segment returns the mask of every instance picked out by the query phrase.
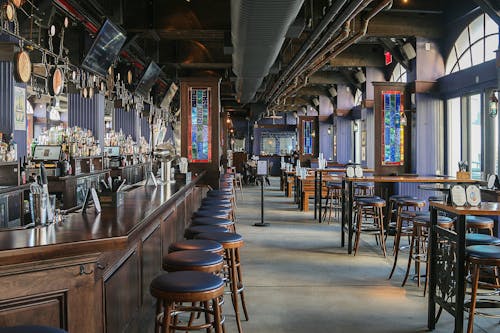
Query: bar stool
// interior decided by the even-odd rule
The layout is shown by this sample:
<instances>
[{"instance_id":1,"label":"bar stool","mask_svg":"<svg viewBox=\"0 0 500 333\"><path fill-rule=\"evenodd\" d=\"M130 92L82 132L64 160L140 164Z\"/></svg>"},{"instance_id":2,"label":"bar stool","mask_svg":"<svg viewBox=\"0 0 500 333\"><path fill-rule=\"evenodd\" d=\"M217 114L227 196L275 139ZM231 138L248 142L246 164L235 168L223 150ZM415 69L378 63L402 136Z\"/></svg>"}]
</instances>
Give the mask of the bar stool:
<instances>
[{"instance_id":1,"label":"bar stool","mask_svg":"<svg viewBox=\"0 0 500 333\"><path fill-rule=\"evenodd\" d=\"M236 230L235 223L231 220L226 218L222 218L207 216L200 216L196 217L193 217L191 221L192 226L203 225L208 225L215 226L224 227L233 232L237 231Z\"/></svg>"},{"instance_id":2,"label":"bar stool","mask_svg":"<svg viewBox=\"0 0 500 333\"><path fill-rule=\"evenodd\" d=\"M226 227L211 225L193 225L185 229L184 237L187 239L194 239L196 235L200 233L211 232L229 232L229 231Z\"/></svg>"},{"instance_id":3,"label":"bar stool","mask_svg":"<svg viewBox=\"0 0 500 333\"><path fill-rule=\"evenodd\" d=\"M327 192L326 199L325 208L322 219L325 220L328 211L328 223L331 223L332 211L334 212L334 218L340 217L339 216L342 208L341 204L342 196L342 185L338 183L331 182L327 182Z\"/></svg>"},{"instance_id":4,"label":"bar stool","mask_svg":"<svg viewBox=\"0 0 500 333\"><path fill-rule=\"evenodd\" d=\"M225 209L221 208L221 209L216 208L212 209L204 208L206 209L198 209L197 211L193 212L193 217L210 217L226 219L231 219L232 221L232 210L230 209Z\"/></svg>"},{"instance_id":5,"label":"bar stool","mask_svg":"<svg viewBox=\"0 0 500 333\"><path fill-rule=\"evenodd\" d=\"M409 274L412 260L415 262L415 270L417 281L417 286L420 287L420 264L423 262L426 266L425 276L424 297L426 293L428 283L429 261L428 255L429 245L428 238L430 223L430 217L423 216L419 216L414 218L413 224L412 235L410 245L410 250L407 267L404 279L402 283L402 288L406 284ZM454 225L453 219L445 216L437 216L437 224L444 229L452 229Z\"/></svg>"},{"instance_id":6,"label":"bar stool","mask_svg":"<svg viewBox=\"0 0 500 333\"><path fill-rule=\"evenodd\" d=\"M200 250L220 254L224 254L224 249L220 243L210 240L194 239L192 240L184 240L176 242L171 244L168 249L169 253L178 251L195 250Z\"/></svg>"},{"instance_id":7,"label":"bar stool","mask_svg":"<svg viewBox=\"0 0 500 333\"><path fill-rule=\"evenodd\" d=\"M472 270L472 285L471 298L469 306L468 333L472 333L475 315L486 315L489 317L499 317L490 314L482 313L476 311L478 300L478 289L480 284L482 288L489 289L496 289L500 288L499 268L500 266L500 247L492 245L474 245L466 247L466 255L467 253L466 263ZM488 303L492 307L498 307L500 300L496 299L489 299L481 297L481 308L487 308ZM486 273L482 270L489 267L493 267L494 275L488 280L483 279L479 282L481 273L482 275Z\"/></svg>"},{"instance_id":8,"label":"bar stool","mask_svg":"<svg viewBox=\"0 0 500 333\"><path fill-rule=\"evenodd\" d=\"M67 333L67 331L57 328L49 327L45 326L25 325L21 326L1 327L0 328L0 333Z\"/></svg>"},{"instance_id":9,"label":"bar stool","mask_svg":"<svg viewBox=\"0 0 500 333\"><path fill-rule=\"evenodd\" d=\"M398 202L403 199L416 199L418 198L412 196L406 195L391 195L389 198L389 203L388 208L386 212L386 220L385 224L388 234L392 229L394 232L394 236L395 234L395 225L392 220L394 214L395 215L397 219L397 214Z\"/></svg>"},{"instance_id":10,"label":"bar stool","mask_svg":"<svg viewBox=\"0 0 500 333\"><path fill-rule=\"evenodd\" d=\"M361 233L366 233L375 235L376 239L380 244L385 258L386 254L386 250L384 234L383 216L383 209L385 206L385 200L377 198L361 198L356 201L356 234L354 246L355 250L354 255L356 255L359 247Z\"/></svg>"},{"instance_id":11,"label":"bar stool","mask_svg":"<svg viewBox=\"0 0 500 333\"><path fill-rule=\"evenodd\" d=\"M186 250L184 251L178 251L167 254L163 259L162 265L164 270L168 272L183 271L199 271L211 273L217 273L221 271L224 263L223 258L221 255L211 252L200 250Z\"/></svg>"},{"instance_id":12,"label":"bar stool","mask_svg":"<svg viewBox=\"0 0 500 333\"><path fill-rule=\"evenodd\" d=\"M413 233L413 222L416 217L429 218L430 220L430 212L422 212L421 209L425 206L426 202L423 200L416 199L413 197L408 198L404 198L397 200L396 204L397 210L395 233L393 246L394 260L392 268L388 279L391 279L395 271L399 254L402 247L400 245L402 236L406 236L411 237Z\"/></svg>"},{"instance_id":13,"label":"bar stool","mask_svg":"<svg viewBox=\"0 0 500 333\"><path fill-rule=\"evenodd\" d=\"M150 294L157 299L155 323L155 332L160 332L165 333L177 330L186 331L206 329L208 330L213 327L216 333L222 333L222 313L219 298L223 295L224 289L224 283L221 278L211 273L196 271L178 271L160 275L153 280L150 285ZM193 318L195 313L204 313L204 323L194 323L190 320L186 325L180 325L177 319L177 315L181 312L189 312ZM188 306L181 305L188 302L192 304ZM193 305L199 303L199 306Z\"/></svg>"},{"instance_id":14,"label":"bar stool","mask_svg":"<svg viewBox=\"0 0 500 333\"><path fill-rule=\"evenodd\" d=\"M233 180L233 184L234 188L239 190L240 191L241 199L243 199L243 195L242 186L243 178L241 173L236 173L234 176Z\"/></svg>"},{"instance_id":15,"label":"bar stool","mask_svg":"<svg viewBox=\"0 0 500 333\"><path fill-rule=\"evenodd\" d=\"M374 184L372 183L355 183L354 186L354 195L369 196L373 196L374 194Z\"/></svg>"},{"instance_id":16,"label":"bar stool","mask_svg":"<svg viewBox=\"0 0 500 333\"><path fill-rule=\"evenodd\" d=\"M488 231L490 236L493 236L494 220L488 217L480 216L479 216L470 215L466 216L466 229L477 233L480 230L486 230Z\"/></svg>"},{"instance_id":17,"label":"bar stool","mask_svg":"<svg viewBox=\"0 0 500 333\"><path fill-rule=\"evenodd\" d=\"M242 274L239 250L244 244L242 235L234 233L203 233L196 235L197 239L206 239L218 242L224 247L225 253L225 257L228 270L228 275L232 297L233 306L235 313L238 330L241 333L242 331L239 309L238 298L238 293L240 297L245 318L248 322L249 316L246 307L244 295L244 287L242 278Z\"/></svg>"}]
</instances>

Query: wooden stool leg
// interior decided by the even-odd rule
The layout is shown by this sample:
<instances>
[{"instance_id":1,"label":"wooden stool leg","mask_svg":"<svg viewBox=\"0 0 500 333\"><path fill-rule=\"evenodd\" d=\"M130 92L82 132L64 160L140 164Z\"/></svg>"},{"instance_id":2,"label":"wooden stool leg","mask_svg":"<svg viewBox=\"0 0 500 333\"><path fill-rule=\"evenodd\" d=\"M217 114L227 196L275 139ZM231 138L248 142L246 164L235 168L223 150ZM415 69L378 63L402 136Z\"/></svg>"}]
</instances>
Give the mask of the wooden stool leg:
<instances>
[{"instance_id":1,"label":"wooden stool leg","mask_svg":"<svg viewBox=\"0 0 500 333\"><path fill-rule=\"evenodd\" d=\"M411 263L415 245L416 239L416 229L414 229L411 240L410 245L410 250L409 254L407 267L404 279L402 283L402 287L405 286L411 267Z\"/></svg>"},{"instance_id":2,"label":"wooden stool leg","mask_svg":"<svg viewBox=\"0 0 500 333\"><path fill-rule=\"evenodd\" d=\"M394 241L394 250L393 248L394 254L394 262L388 279L391 279L395 271L397 265L397 261L399 252L400 240L402 230L402 226L401 213L402 209L398 206L396 225L396 233Z\"/></svg>"},{"instance_id":3,"label":"wooden stool leg","mask_svg":"<svg viewBox=\"0 0 500 333\"><path fill-rule=\"evenodd\" d=\"M235 250L236 261L237 265L237 269L238 283L237 282L238 288L243 288L242 270L241 266L239 250L237 247ZM249 319L248 313L247 311L244 293L244 290L241 290L240 294L243 311L244 311L245 319L247 322Z\"/></svg>"},{"instance_id":4,"label":"wooden stool leg","mask_svg":"<svg viewBox=\"0 0 500 333\"><path fill-rule=\"evenodd\" d=\"M171 315L173 303L165 303L164 306L164 311L162 325L162 333L170 333Z\"/></svg>"},{"instance_id":5,"label":"wooden stool leg","mask_svg":"<svg viewBox=\"0 0 500 333\"><path fill-rule=\"evenodd\" d=\"M243 332L241 325L239 310L238 297L237 293L238 293L237 279L236 260L235 256L234 249L229 249L230 271L230 285L232 296L233 308L234 308L237 325L239 333Z\"/></svg>"},{"instance_id":6,"label":"wooden stool leg","mask_svg":"<svg viewBox=\"0 0 500 333\"><path fill-rule=\"evenodd\" d=\"M356 230L355 245L354 256L356 256L359 247L361 231L362 221L362 208L360 207L358 207L357 216Z\"/></svg>"},{"instance_id":7,"label":"wooden stool leg","mask_svg":"<svg viewBox=\"0 0 500 333\"><path fill-rule=\"evenodd\" d=\"M216 298L212 300L212 306L214 313L214 321L215 331L216 333L220 333L224 331L224 330L221 326L221 314L220 303L218 298Z\"/></svg>"},{"instance_id":8,"label":"wooden stool leg","mask_svg":"<svg viewBox=\"0 0 500 333\"><path fill-rule=\"evenodd\" d=\"M467 333L473 333L473 327L476 304L479 275L479 265L477 264L473 264L473 275L472 288L472 292L470 304L469 315L468 326Z\"/></svg>"},{"instance_id":9,"label":"wooden stool leg","mask_svg":"<svg viewBox=\"0 0 500 333\"><path fill-rule=\"evenodd\" d=\"M381 246L384 256L385 258L386 256L386 245L384 235L384 228L383 213L383 209L384 208L380 207L376 210L378 210L378 222L380 230L380 240Z\"/></svg>"}]
</instances>

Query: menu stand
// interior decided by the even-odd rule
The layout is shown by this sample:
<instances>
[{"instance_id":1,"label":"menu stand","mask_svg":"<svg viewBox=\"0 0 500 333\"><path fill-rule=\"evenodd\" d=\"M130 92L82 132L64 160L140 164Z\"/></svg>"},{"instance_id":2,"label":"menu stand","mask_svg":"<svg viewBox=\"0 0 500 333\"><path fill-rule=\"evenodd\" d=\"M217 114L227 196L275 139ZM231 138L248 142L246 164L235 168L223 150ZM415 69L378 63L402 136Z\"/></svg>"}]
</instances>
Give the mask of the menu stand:
<instances>
[{"instance_id":1,"label":"menu stand","mask_svg":"<svg viewBox=\"0 0 500 333\"><path fill-rule=\"evenodd\" d=\"M259 160L258 162L257 160L257 176L260 176L261 190L261 222L259 223L255 223L254 226L261 227L265 227L270 226L270 223L268 223L264 222L264 184L265 178L268 174L268 161L263 160Z\"/></svg>"}]
</instances>

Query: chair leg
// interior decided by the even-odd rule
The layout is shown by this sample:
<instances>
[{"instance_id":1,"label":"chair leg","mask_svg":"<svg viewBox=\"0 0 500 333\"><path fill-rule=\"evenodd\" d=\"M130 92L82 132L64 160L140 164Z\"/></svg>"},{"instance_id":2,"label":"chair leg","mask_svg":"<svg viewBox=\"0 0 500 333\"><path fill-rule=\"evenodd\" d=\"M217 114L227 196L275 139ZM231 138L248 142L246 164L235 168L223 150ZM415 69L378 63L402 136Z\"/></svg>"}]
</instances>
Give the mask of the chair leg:
<instances>
[{"instance_id":1,"label":"chair leg","mask_svg":"<svg viewBox=\"0 0 500 333\"><path fill-rule=\"evenodd\" d=\"M378 208L378 220L380 232L380 243L385 258L386 256L386 245L384 237L384 227L383 210L382 208Z\"/></svg>"},{"instance_id":2,"label":"chair leg","mask_svg":"<svg viewBox=\"0 0 500 333\"><path fill-rule=\"evenodd\" d=\"M396 233L394 241L394 249L393 247L394 255L394 262L389 276L388 279L391 279L395 271L397 264L400 242L402 227L401 214L401 210L398 206L398 211L396 223Z\"/></svg>"},{"instance_id":3,"label":"chair leg","mask_svg":"<svg viewBox=\"0 0 500 333\"><path fill-rule=\"evenodd\" d=\"M354 256L356 256L359 247L361 231L362 223L362 209L360 208L358 208L357 219L356 228L357 228L356 232L355 245Z\"/></svg>"},{"instance_id":4,"label":"chair leg","mask_svg":"<svg viewBox=\"0 0 500 333\"><path fill-rule=\"evenodd\" d=\"M402 287L405 286L406 283L408 278L411 267L411 263L414 249L415 245L416 238L415 231L414 231L411 239L409 256L408 258L408 262L406 271L405 276L402 283Z\"/></svg>"}]
</instances>

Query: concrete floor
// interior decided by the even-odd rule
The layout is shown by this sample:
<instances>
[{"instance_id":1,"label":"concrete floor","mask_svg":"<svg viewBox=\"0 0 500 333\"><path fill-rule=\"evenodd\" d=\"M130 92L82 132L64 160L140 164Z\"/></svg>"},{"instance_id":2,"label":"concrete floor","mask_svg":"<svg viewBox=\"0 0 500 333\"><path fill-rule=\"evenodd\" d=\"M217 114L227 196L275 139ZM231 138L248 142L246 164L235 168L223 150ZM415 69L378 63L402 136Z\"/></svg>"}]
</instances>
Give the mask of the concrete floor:
<instances>
[{"instance_id":1,"label":"concrete floor","mask_svg":"<svg viewBox=\"0 0 500 333\"><path fill-rule=\"evenodd\" d=\"M425 332L427 317L427 298L423 296L423 288L419 289L414 281L409 281L405 287L400 287L406 264L406 255L401 259L399 267L392 280L387 280L392 264L392 255L385 259L371 236L364 236L357 256L347 255L346 249L340 247L340 228L338 223L320 224L313 220L313 212L299 212L292 198L286 198L279 188L277 178L272 178L272 187L265 187L265 222L271 223L270 227L253 227L254 222L260 222L260 187L250 185L244 188L243 199L238 195L237 232L244 236L245 246L241 251L247 305L251 320L243 322L243 332L276 333L301 333L310 332L321 333L350 332L392 333ZM498 321L477 317L475 332L500 332L500 325L495 325ZM434 332L453 332L453 318L444 311ZM230 300L228 297L224 308L227 332L237 332Z\"/></svg>"}]
</instances>

